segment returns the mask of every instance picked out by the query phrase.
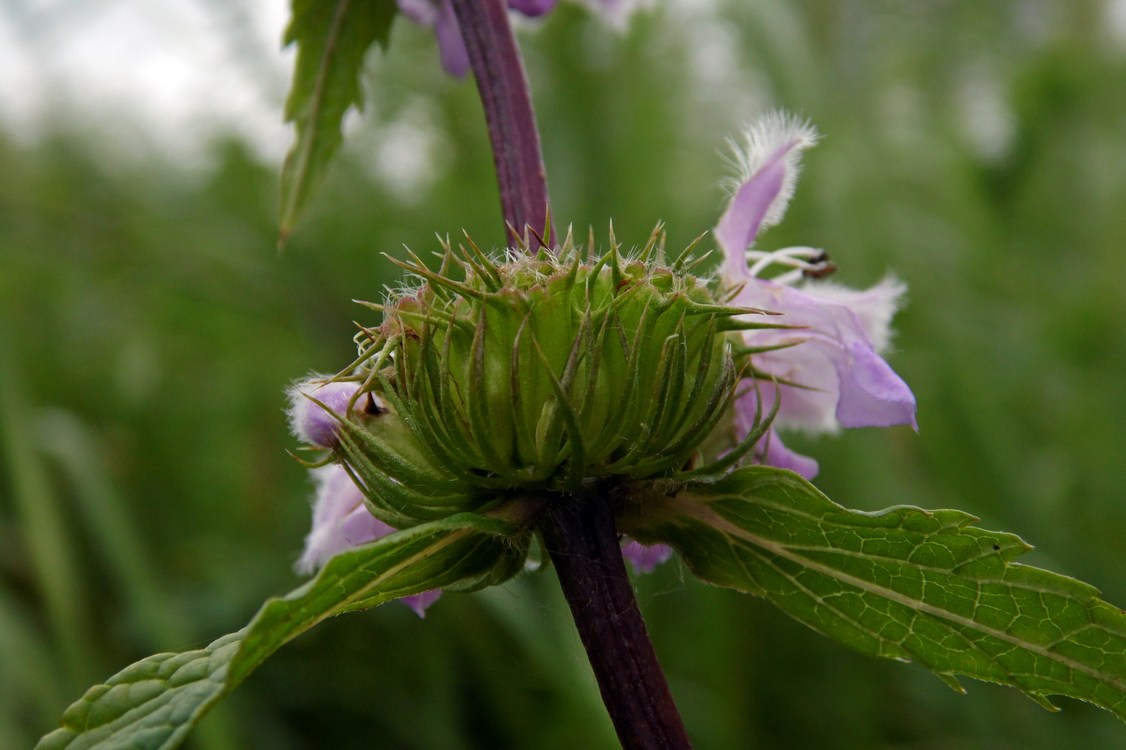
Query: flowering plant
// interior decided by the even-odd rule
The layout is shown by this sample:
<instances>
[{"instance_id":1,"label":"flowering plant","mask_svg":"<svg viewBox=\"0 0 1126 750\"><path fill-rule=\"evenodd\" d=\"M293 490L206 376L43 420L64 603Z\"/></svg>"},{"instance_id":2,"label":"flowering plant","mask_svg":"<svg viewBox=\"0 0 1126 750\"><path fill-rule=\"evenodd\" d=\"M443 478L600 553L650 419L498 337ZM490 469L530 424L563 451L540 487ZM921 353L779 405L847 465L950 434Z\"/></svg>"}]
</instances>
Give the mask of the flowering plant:
<instances>
[{"instance_id":1,"label":"flowering plant","mask_svg":"<svg viewBox=\"0 0 1126 750\"><path fill-rule=\"evenodd\" d=\"M268 601L248 626L195 652L151 657L114 676L74 704L42 746L175 746L208 710L284 643L330 616L401 598L421 615L442 591L469 591L500 583L523 571L533 545L542 545L559 578L622 744L629 747L687 747L689 740L641 620L622 556L641 571L676 553L701 580L767 598L799 621L863 653L921 663L958 691L957 674L1012 685L1047 707L1049 695L1071 696L1126 716L1126 617L1079 581L1012 562L1029 547L1013 535L976 529L965 512L897 506L878 513L850 512L810 485L818 465L784 446L779 431L916 424L915 396L882 357L904 285L892 278L862 292L821 280L834 268L824 250L802 247L765 251L754 246L761 231L780 221L795 185L800 154L817 140L811 127L778 113L751 125L736 150L740 171L713 235L721 259L715 273L704 272L706 239L670 259L659 226L637 252L625 252L612 233L605 250L553 232L534 121L506 12L547 11L552 4L454 1L398 4L411 19L434 25L448 70L455 55L476 74L494 145L503 211L513 245L496 253L446 242L436 271L414 256L398 261L415 281L370 307L382 320L359 328L357 357L333 375L309 378L291 389L290 425L311 449L318 488L312 528L299 567L317 577L285 597ZM364 51L387 31L372 7L296 2L290 36L301 46L290 110L299 134L283 179L283 234L338 141L342 113L359 99L355 79Z\"/></svg>"}]
</instances>

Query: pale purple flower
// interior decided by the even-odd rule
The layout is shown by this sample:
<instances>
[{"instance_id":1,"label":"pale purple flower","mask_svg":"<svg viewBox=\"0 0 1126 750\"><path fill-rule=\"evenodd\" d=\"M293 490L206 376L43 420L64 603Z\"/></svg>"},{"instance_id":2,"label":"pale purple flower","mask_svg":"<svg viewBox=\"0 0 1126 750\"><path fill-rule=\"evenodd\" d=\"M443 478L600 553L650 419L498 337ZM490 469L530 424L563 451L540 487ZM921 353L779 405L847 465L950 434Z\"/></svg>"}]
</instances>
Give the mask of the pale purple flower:
<instances>
[{"instance_id":1,"label":"pale purple flower","mask_svg":"<svg viewBox=\"0 0 1126 750\"><path fill-rule=\"evenodd\" d=\"M419 24L433 29L438 43L440 56L443 68L452 75L460 78L465 76L470 67L468 55L456 16L449 0L397 0L398 6L403 15ZM536 17L550 12L557 4L557 0L508 0L508 7L528 17Z\"/></svg>"},{"instance_id":2,"label":"pale purple flower","mask_svg":"<svg viewBox=\"0 0 1126 750\"><path fill-rule=\"evenodd\" d=\"M324 448L331 448L335 446L340 423L339 418L345 415L349 404L359 386L353 382L334 382L323 376L316 376L297 383L288 392L290 405L287 413L291 429L295 437L307 444Z\"/></svg>"},{"instance_id":3,"label":"pale purple flower","mask_svg":"<svg viewBox=\"0 0 1126 750\"><path fill-rule=\"evenodd\" d=\"M339 553L382 538L397 531L370 513L364 503L363 494L343 467L336 463L312 470L317 486L313 514L312 528L305 541L305 548L295 567L302 574L312 574ZM441 596L441 591L436 589L404 597L400 601L412 608L420 617L424 617L426 608Z\"/></svg>"},{"instance_id":4,"label":"pale purple flower","mask_svg":"<svg viewBox=\"0 0 1126 750\"><path fill-rule=\"evenodd\" d=\"M649 573L658 565L663 563L669 559L673 552L672 548L664 544L644 545L634 540L628 540L621 545L623 557L631 564L636 573Z\"/></svg>"},{"instance_id":5,"label":"pale purple flower","mask_svg":"<svg viewBox=\"0 0 1126 750\"><path fill-rule=\"evenodd\" d=\"M870 289L861 291L804 278L803 271L816 274L827 266L824 252L813 248L797 247L768 252L751 248L760 231L780 221L795 187L801 152L815 143L818 135L809 125L775 112L752 125L735 151L741 174L727 208L716 227L715 236L724 256L721 272L724 283L735 292L732 304L776 312L770 322L797 328L752 330L745 333L747 346L766 350L751 355L756 371L779 381L778 392L781 399L777 418L756 454L763 463L791 469L809 478L817 473L816 461L786 449L775 429L799 429L811 432L832 432L844 427L915 425L916 403L910 389L880 356L890 342L890 323L906 287L891 276ZM757 413L768 414L774 403L775 385L760 378L756 387L746 387L736 401L736 426L748 430ZM780 269L784 271L768 280L760 274Z\"/></svg>"}]
</instances>

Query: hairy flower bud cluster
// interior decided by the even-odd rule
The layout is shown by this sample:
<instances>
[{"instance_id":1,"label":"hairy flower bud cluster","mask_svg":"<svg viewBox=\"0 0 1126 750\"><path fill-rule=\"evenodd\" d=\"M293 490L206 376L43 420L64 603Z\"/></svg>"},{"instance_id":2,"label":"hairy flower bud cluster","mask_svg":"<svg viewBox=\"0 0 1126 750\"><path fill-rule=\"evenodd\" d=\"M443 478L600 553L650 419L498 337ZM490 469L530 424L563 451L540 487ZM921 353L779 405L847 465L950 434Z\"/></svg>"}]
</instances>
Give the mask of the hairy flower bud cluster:
<instances>
[{"instance_id":1,"label":"hairy flower bud cluster","mask_svg":"<svg viewBox=\"0 0 1126 750\"><path fill-rule=\"evenodd\" d=\"M359 333L360 357L348 374L335 380L355 384L349 408L327 410L339 424L335 451L368 497L374 514L396 527L467 511L479 511L513 493L574 490L587 479L614 476L634 481L673 474L698 461L697 448L729 411L738 376L727 331L748 327L736 318L749 310L718 304L709 285L679 266L661 263L663 236L656 231L638 257L623 259L616 244L602 257L587 256L569 240L554 253L515 250L505 262L492 261L471 244L457 253L447 246L440 271L430 271L419 260L402 264L423 283L374 307L385 314L382 324Z\"/></svg>"}]
</instances>

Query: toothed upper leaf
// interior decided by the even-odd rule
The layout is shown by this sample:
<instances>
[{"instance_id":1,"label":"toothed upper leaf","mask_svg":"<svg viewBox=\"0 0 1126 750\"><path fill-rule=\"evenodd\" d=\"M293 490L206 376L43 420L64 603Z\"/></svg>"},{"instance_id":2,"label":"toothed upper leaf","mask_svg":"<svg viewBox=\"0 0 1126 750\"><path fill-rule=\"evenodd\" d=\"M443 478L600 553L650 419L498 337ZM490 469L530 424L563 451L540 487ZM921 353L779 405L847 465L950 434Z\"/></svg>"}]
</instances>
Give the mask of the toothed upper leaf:
<instances>
[{"instance_id":1,"label":"toothed upper leaf","mask_svg":"<svg viewBox=\"0 0 1126 750\"><path fill-rule=\"evenodd\" d=\"M292 230L310 195L322 178L329 162L342 142L341 128L344 116L351 107L362 108L363 97L360 77L367 52L375 44L386 45L396 8L395 0L293 0L292 19L285 36L285 44L297 44L297 57L291 89L285 106L285 120L296 125L296 139L284 162L281 180L280 235L283 242Z\"/></svg>"},{"instance_id":2,"label":"toothed upper leaf","mask_svg":"<svg viewBox=\"0 0 1126 750\"><path fill-rule=\"evenodd\" d=\"M1100 599L1095 588L1062 575L1012 562L1030 547L1014 535L975 528L973 516L954 510L927 511L902 505L875 514L842 509L793 472L758 466L740 469L716 484L694 486L673 497L648 503L622 527L641 542L669 542L698 576L709 582L766 597L798 620L845 644L868 654L920 662L957 689L954 674L1014 686L1048 708L1047 696L1063 695L1094 703L1126 720L1126 613Z\"/></svg>"}]
</instances>

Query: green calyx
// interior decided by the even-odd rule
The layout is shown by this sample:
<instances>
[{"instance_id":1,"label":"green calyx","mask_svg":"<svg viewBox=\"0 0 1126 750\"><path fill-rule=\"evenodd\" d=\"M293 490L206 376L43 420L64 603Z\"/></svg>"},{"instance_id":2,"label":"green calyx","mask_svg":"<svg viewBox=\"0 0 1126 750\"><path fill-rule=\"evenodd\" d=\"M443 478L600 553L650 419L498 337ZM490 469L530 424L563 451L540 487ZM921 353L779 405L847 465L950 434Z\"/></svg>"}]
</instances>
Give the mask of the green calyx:
<instances>
[{"instance_id":1,"label":"green calyx","mask_svg":"<svg viewBox=\"0 0 1126 750\"><path fill-rule=\"evenodd\" d=\"M588 480L615 477L630 481L672 476L698 463L697 449L727 412L739 377L727 332L741 327L735 317L750 311L721 304L707 283L678 264L664 265L660 227L637 257L623 258L612 238L610 252L591 258L569 238L553 253L516 249L502 262L489 258L471 243L455 251L446 244L439 272L429 270L416 258L401 264L422 283L376 306L385 316L379 328L363 328L357 338L361 353L350 376L388 407L372 415L354 407L343 420L337 452L371 499L374 513L397 526L468 510L481 511L511 494L572 491Z\"/></svg>"}]
</instances>

